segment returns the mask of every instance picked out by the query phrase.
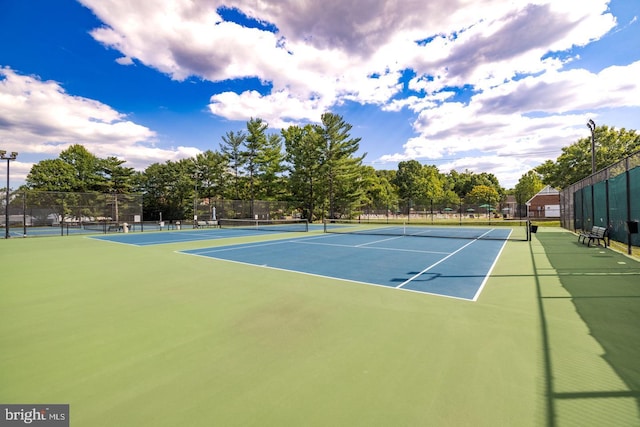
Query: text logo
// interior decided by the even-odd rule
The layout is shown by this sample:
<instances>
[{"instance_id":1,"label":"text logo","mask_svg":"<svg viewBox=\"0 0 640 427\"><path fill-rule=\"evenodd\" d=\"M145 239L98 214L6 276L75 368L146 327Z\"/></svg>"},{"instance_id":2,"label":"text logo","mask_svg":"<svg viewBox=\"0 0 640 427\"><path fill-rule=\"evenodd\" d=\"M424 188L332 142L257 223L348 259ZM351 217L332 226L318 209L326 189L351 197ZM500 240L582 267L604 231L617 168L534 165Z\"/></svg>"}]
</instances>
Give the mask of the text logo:
<instances>
[{"instance_id":1,"label":"text logo","mask_svg":"<svg viewBox=\"0 0 640 427\"><path fill-rule=\"evenodd\" d=\"M69 427L69 404L0 404L0 427L32 426L43 427Z\"/></svg>"}]
</instances>

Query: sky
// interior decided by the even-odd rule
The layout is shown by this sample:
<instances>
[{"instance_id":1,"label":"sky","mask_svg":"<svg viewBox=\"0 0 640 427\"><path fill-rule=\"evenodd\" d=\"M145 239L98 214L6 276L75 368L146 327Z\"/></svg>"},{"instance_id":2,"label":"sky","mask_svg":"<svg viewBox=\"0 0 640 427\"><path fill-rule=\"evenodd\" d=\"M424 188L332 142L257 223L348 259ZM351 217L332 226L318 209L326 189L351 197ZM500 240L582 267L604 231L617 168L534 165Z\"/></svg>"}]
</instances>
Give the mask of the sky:
<instances>
[{"instance_id":1,"label":"sky","mask_svg":"<svg viewBox=\"0 0 640 427\"><path fill-rule=\"evenodd\" d=\"M11 188L23 184L33 164L45 159L54 159L70 145L81 144L98 157L116 156L138 171L152 164L189 158L207 150L218 150L224 134L245 129L250 118L261 118L269 124L268 134L289 126L318 123L324 111L339 114L352 126L351 137L360 138L360 154L366 153L364 164L380 169L396 169L398 162L415 159L447 173L451 170L493 173L504 188L512 188L521 176L547 160L555 160L564 147L590 136L587 120L617 128L640 130L640 2L636 0L322 0L142 0L0 0L0 149L20 153L10 167ZM0 182L6 182L6 166L0 165Z\"/></svg>"}]
</instances>

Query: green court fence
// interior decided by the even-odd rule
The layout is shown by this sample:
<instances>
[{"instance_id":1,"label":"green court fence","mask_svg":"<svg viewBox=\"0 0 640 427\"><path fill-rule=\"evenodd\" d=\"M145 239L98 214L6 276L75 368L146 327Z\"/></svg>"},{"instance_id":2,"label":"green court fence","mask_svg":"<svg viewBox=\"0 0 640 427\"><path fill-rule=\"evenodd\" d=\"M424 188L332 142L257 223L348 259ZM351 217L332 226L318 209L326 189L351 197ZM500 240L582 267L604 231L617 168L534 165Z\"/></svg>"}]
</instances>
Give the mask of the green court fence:
<instances>
[{"instance_id":1,"label":"green court fence","mask_svg":"<svg viewBox=\"0 0 640 427\"><path fill-rule=\"evenodd\" d=\"M594 226L609 227L611 239L628 245L630 251L632 246L640 246L640 236L637 229L640 216L640 151L562 190L560 194L561 224L564 228L574 231L583 230L590 230Z\"/></svg>"}]
</instances>

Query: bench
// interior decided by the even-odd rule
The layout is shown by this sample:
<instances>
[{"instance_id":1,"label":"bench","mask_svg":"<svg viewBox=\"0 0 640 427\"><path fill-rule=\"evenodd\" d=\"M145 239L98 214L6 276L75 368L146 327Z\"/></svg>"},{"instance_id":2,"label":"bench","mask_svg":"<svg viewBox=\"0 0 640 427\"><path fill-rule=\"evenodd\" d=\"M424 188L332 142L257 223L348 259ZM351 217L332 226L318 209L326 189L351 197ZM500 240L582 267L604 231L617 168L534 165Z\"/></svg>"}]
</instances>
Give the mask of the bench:
<instances>
[{"instance_id":1,"label":"bench","mask_svg":"<svg viewBox=\"0 0 640 427\"><path fill-rule=\"evenodd\" d=\"M579 243L582 239L582 243L587 242L587 245L590 246L592 242L596 242L599 246L601 240L606 248L607 246L607 238L609 233L609 229L605 227L595 226L589 231L584 231L579 234L578 239Z\"/></svg>"}]
</instances>

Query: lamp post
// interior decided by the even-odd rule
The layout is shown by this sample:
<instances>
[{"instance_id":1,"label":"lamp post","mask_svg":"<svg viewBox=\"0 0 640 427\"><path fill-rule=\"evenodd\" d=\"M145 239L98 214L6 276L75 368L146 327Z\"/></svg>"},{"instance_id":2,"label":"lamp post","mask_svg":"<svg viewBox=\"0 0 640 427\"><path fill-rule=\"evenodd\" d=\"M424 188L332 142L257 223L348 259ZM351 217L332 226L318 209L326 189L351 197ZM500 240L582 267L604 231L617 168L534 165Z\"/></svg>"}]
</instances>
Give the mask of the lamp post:
<instances>
[{"instance_id":1,"label":"lamp post","mask_svg":"<svg viewBox=\"0 0 640 427\"><path fill-rule=\"evenodd\" d=\"M592 174L596 174L596 168L595 147L595 130L596 126L595 122L591 119L589 119L587 123L588 128L590 129L591 135L591 158Z\"/></svg>"},{"instance_id":2,"label":"lamp post","mask_svg":"<svg viewBox=\"0 0 640 427\"><path fill-rule=\"evenodd\" d=\"M9 189L10 181L10 161L16 160L18 153L16 152L11 152L8 156L6 150L0 150L0 160L7 160L7 181L6 188L5 211L5 237L7 240L10 236L9 215L9 209L10 187Z\"/></svg>"},{"instance_id":3,"label":"lamp post","mask_svg":"<svg viewBox=\"0 0 640 427\"><path fill-rule=\"evenodd\" d=\"M201 176L200 172L196 170L196 171L193 176L194 180L194 208L193 212L194 224L194 228L198 228L197 203L198 205L198 180Z\"/></svg>"}]
</instances>

